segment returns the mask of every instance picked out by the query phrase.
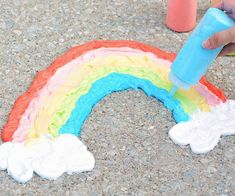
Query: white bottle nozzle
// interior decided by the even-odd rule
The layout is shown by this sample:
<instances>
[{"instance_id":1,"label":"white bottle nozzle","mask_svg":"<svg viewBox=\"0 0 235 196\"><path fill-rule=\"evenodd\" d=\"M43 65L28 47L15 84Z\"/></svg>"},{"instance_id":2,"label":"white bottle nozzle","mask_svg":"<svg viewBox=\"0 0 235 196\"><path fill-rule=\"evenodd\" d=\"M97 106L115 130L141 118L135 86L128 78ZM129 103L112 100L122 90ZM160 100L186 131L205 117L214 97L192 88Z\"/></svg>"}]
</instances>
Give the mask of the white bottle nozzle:
<instances>
[{"instance_id":1,"label":"white bottle nozzle","mask_svg":"<svg viewBox=\"0 0 235 196\"><path fill-rule=\"evenodd\" d=\"M174 96L174 95L178 89L178 87L174 85L173 85L170 91L170 96Z\"/></svg>"}]
</instances>

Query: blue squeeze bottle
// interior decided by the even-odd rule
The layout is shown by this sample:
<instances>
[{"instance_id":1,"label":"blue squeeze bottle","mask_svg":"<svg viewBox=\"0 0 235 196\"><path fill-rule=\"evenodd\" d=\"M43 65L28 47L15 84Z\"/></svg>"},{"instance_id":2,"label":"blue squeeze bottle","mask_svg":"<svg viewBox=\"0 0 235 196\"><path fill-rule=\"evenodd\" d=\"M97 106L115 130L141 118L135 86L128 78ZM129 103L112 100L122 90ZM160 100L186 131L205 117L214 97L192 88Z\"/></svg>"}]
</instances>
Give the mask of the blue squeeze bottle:
<instances>
[{"instance_id":1,"label":"blue squeeze bottle","mask_svg":"<svg viewBox=\"0 0 235 196\"><path fill-rule=\"evenodd\" d=\"M212 50L206 49L202 46L203 42L216 33L230 28L234 26L235 22L223 11L216 8L210 8L206 13L196 28L188 39L179 53L176 58L172 65L170 74L169 75L169 79L173 84L170 94L173 96L178 88L186 90L192 86L198 83L201 78L206 72L208 68L212 62L217 56L223 48L223 46Z\"/></svg>"}]
</instances>

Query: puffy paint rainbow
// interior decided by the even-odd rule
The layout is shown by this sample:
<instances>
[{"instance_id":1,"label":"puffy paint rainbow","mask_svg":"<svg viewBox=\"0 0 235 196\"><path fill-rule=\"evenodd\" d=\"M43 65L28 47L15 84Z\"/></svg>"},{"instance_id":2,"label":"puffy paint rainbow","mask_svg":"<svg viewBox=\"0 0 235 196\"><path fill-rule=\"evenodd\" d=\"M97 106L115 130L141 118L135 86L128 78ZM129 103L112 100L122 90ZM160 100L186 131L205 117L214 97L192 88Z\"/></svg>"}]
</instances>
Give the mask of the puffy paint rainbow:
<instances>
[{"instance_id":1,"label":"puffy paint rainbow","mask_svg":"<svg viewBox=\"0 0 235 196\"><path fill-rule=\"evenodd\" d=\"M169 96L169 91L172 85L168 79L168 75L171 63L175 58L175 54L164 52L156 48L132 41L95 41L73 48L55 61L45 70L38 73L28 91L19 97L15 103L10 115L7 123L2 130L2 141L12 141L21 142L33 138L37 138L44 134L49 134L56 136L62 133L66 133L80 135L82 125L96 103L105 96L115 91L125 90L131 88L136 89L141 88L147 95L155 97L164 103L167 108L172 111L176 122L187 121L195 110L208 111L213 107L226 99L222 91L209 83L204 79L197 85L188 91L178 91L174 97Z\"/></svg>"},{"instance_id":2,"label":"puffy paint rainbow","mask_svg":"<svg viewBox=\"0 0 235 196\"><path fill-rule=\"evenodd\" d=\"M94 166L94 159L84 146L76 137L80 135L83 124L85 120L92 110L93 106L99 102L102 98L111 93L117 91L122 91L128 89L141 89L148 95L154 97L162 102L172 113L175 120L178 124L168 133L175 143L182 145L190 144L193 151L198 153L207 152L212 149L218 142L221 135L226 134L233 134L235 130L229 131L213 131L217 136L212 139L204 137L205 143L199 143L202 141L196 138L197 131L186 131L188 127L194 127L195 125L189 125L199 116L212 114L212 118L216 117L222 110L227 112L228 104L231 115L222 122L226 122L233 118L235 113L235 104L226 100L223 92L203 78L198 84L187 91L179 90L173 97L168 94L172 86L168 78L172 62L175 58L175 54L165 52L159 49L140 43L132 41L94 41L71 49L63 55L55 60L47 69L38 73L27 92L20 96L15 103L9 117L8 121L2 130L1 136L6 145L0 149L0 169L8 169L8 173L21 182L25 182L32 177L33 171L46 178L51 179L55 179L65 172L70 173L91 170ZM51 161L52 150L46 152L41 150L48 142L51 143L49 148L55 150L55 160ZM37 143L33 151L25 153L25 149L28 143L32 145ZM15 165L16 161L21 166L16 169ZM77 152L80 148L81 155L79 158ZM12 144L19 145L12 150ZM58 147L64 154L56 151ZM48 154L49 163L44 155ZM40 158L34 154L43 154ZM26 166L24 160L30 160ZM9 156L9 151L12 155L10 160ZM207 115L202 118L207 119ZM53 167L56 163L57 167ZM200 136L201 132L197 134Z\"/></svg>"}]
</instances>

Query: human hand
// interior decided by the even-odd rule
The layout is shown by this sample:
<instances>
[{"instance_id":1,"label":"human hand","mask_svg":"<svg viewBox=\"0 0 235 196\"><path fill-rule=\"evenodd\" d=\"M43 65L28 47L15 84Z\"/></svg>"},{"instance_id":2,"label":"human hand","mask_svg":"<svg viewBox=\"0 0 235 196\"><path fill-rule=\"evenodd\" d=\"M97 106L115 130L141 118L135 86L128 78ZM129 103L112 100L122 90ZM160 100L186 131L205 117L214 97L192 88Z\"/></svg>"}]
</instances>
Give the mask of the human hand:
<instances>
[{"instance_id":1,"label":"human hand","mask_svg":"<svg viewBox=\"0 0 235 196\"><path fill-rule=\"evenodd\" d=\"M217 33L211 37L203 43L203 47L209 49L214 49L221 46L225 45L225 46L219 55L221 56L226 55L232 52L235 52L235 26L227 30ZM235 1L233 0L224 0L224 1L215 6L217 8L227 12L227 13L231 18L235 19Z\"/></svg>"}]
</instances>

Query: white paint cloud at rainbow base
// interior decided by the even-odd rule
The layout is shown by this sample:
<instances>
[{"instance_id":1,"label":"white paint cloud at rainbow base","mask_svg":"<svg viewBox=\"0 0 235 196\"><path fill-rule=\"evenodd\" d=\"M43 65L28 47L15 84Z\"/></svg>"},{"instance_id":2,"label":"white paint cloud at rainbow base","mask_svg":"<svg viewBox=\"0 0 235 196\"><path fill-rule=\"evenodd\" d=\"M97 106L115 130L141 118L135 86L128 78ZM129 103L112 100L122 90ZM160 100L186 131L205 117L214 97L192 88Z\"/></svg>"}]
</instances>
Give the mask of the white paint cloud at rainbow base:
<instances>
[{"instance_id":1,"label":"white paint cloud at rainbow base","mask_svg":"<svg viewBox=\"0 0 235 196\"><path fill-rule=\"evenodd\" d=\"M66 172L70 174L85 171L89 171L94 168L95 162L93 155L89 152L84 144L74 135L64 134L52 140L48 134L28 144L12 142L7 142L0 146L0 169L4 170L7 169L9 175L10 175L19 182L26 182L32 178L34 172L43 177L51 180L56 179L64 173ZM217 144L222 135L230 135L235 134L235 101L230 100L225 103L222 103L212 108L212 112L203 112L199 111L192 114L191 119L187 122L180 123L174 126L169 132L169 136L176 144L183 145L189 145L194 153L206 153L213 149ZM28 121L32 120L30 117Z\"/></svg>"},{"instance_id":2,"label":"white paint cloud at rainbow base","mask_svg":"<svg viewBox=\"0 0 235 196\"><path fill-rule=\"evenodd\" d=\"M189 144L191 148L194 153L206 153L210 151L217 145L219 141L221 136L231 135L235 134L235 100L229 100L225 103L221 103L220 105L214 107L211 112L201 112L199 111L192 114L191 119L187 122L183 122L176 125L169 131L169 135L173 142L180 145L187 145Z\"/></svg>"},{"instance_id":3,"label":"white paint cloud at rainbow base","mask_svg":"<svg viewBox=\"0 0 235 196\"><path fill-rule=\"evenodd\" d=\"M0 147L0 169L3 170L7 169L9 175L10 175L16 180L23 183L26 182L32 178L34 172L42 177L50 180L54 180L66 172L69 174L85 171L89 171L93 169L95 164L95 160L92 154L88 151L86 146L74 135L68 134L63 134L54 139L49 136L44 136L29 144L9 142L4 143Z\"/></svg>"}]
</instances>

